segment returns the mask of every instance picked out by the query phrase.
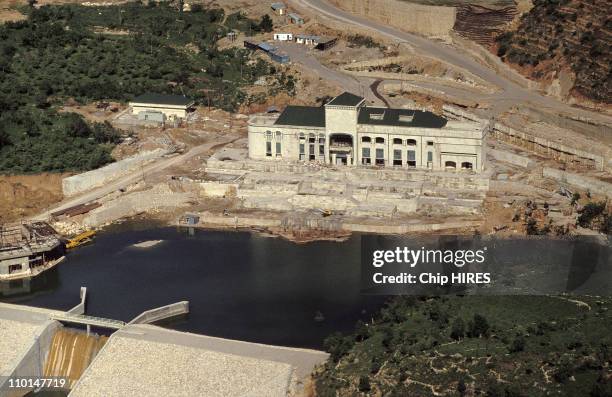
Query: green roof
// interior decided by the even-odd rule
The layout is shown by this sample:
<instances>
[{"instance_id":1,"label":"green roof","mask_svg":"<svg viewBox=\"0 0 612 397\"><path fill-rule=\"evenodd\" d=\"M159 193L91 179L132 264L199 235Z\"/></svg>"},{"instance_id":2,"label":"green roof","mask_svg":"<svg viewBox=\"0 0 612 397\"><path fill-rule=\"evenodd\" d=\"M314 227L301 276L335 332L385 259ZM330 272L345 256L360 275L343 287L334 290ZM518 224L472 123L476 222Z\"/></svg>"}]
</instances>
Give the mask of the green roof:
<instances>
[{"instance_id":1,"label":"green roof","mask_svg":"<svg viewBox=\"0 0 612 397\"><path fill-rule=\"evenodd\" d=\"M373 125L403 126L410 127L435 128L443 128L447 123L446 119L431 112L425 111L402 109L395 109L371 107L364 107L359 109L358 124Z\"/></svg>"},{"instance_id":2,"label":"green roof","mask_svg":"<svg viewBox=\"0 0 612 397\"><path fill-rule=\"evenodd\" d=\"M325 108L321 106L320 107L302 106L287 106L276 121L275 125L307 126L310 127L325 127Z\"/></svg>"},{"instance_id":3,"label":"green roof","mask_svg":"<svg viewBox=\"0 0 612 397\"><path fill-rule=\"evenodd\" d=\"M364 98L353 94L348 92L344 92L330 101L327 105L344 106L356 106L362 102Z\"/></svg>"},{"instance_id":4,"label":"green roof","mask_svg":"<svg viewBox=\"0 0 612 397\"><path fill-rule=\"evenodd\" d=\"M194 102L193 100L185 96L175 95L162 94L150 93L146 93L135 98L132 102L136 103L155 104L171 105L180 106L186 106Z\"/></svg>"}]
</instances>

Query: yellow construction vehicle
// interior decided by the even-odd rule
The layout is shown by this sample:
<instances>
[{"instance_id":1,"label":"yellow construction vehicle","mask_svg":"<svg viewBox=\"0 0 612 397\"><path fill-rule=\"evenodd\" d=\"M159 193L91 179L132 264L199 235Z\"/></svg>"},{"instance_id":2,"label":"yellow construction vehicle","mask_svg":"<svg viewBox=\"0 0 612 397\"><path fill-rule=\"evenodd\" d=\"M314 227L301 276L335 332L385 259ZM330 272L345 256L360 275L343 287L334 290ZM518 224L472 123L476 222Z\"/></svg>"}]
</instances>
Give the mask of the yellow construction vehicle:
<instances>
[{"instance_id":1,"label":"yellow construction vehicle","mask_svg":"<svg viewBox=\"0 0 612 397\"><path fill-rule=\"evenodd\" d=\"M79 234L70 239L66 242L66 248L69 249L75 248L84 244L91 242L93 238L95 235L95 231L90 230Z\"/></svg>"}]
</instances>

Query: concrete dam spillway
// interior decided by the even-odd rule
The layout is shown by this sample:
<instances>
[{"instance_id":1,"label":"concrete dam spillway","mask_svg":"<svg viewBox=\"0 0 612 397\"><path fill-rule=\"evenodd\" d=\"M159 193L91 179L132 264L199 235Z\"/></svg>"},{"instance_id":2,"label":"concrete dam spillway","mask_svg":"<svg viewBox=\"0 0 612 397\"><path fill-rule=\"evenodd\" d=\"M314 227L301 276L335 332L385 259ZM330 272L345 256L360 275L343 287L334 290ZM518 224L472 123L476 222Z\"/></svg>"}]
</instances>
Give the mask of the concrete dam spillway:
<instances>
[{"instance_id":1,"label":"concrete dam spillway","mask_svg":"<svg viewBox=\"0 0 612 397\"><path fill-rule=\"evenodd\" d=\"M92 334L88 334L82 331L73 329L61 328L55 333L52 340L50 350L44 366L44 376L64 377L69 379L69 387L73 386L96 356L109 337Z\"/></svg>"}]
</instances>

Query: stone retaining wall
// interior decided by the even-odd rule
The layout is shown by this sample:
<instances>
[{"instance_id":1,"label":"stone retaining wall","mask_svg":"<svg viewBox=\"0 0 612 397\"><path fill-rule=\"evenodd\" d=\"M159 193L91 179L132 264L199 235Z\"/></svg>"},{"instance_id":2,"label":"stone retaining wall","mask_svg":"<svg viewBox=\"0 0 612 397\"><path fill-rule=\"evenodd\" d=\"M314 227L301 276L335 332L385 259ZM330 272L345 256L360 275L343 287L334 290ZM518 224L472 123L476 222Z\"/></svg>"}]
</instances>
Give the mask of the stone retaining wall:
<instances>
[{"instance_id":1,"label":"stone retaining wall","mask_svg":"<svg viewBox=\"0 0 612 397\"><path fill-rule=\"evenodd\" d=\"M574 161L598 170L609 170L611 164L601 155L580 149L561 143L537 136L527 132L520 131L508 126L496 122L490 132L494 137L502 141L526 148L528 150L548 156L555 159L570 162ZM482 119L475 115L460 108L452 106L446 105L442 108L446 117L459 118L473 121Z\"/></svg>"},{"instance_id":2,"label":"stone retaining wall","mask_svg":"<svg viewBox=\"0 0 612 397\"><path fill-rule=\"evenodd\" d=\"M456 9L453 7L431 6L422 5L396 0L330 0L331 3L344 10L355 14L374 19L378 21L396 28L406 31L434 37L449 37L451 31L455 23L456 17Z\"/></svg>"},{"instance_id":3,"label":"stone retaining wall","mask_svg":"<svg viewBox=\"0 0 612 397\"><path fill-rule=\"evenodd\" d=\"M158 210L165 208L174 208L187 205L189 201L193 199L193 194L189 193L180 193L172 192L168 187L157 186L152 189L132 193L118 197L104 204L100 207L92 211L84 218L83 223L84 227L97 227L122 218L134 216L140 213Z\"/></svg>"},{"instance_id":4,"label":"stone retaining wall","mask_svg":"<svg viewBox=\"0 0 612 397\"><path fill-rule=\"evenodd\" d=\"M487 153L496 160L505 162L521 167L526 168L530 168L535 166L535 162L527 157L515 154L510 152L489 148L488 147Z\"/></svg>"},{"instance_id":5,"label":"stone retaining wall","mask_svg":"<svg viewBox=\"0 0 612 397\"><path fill-rule=\"evenodd\" d=\"M612 199L612 184L610 183L586 176L551 168L545 167L543 169L543 176L554 179L560 182L566 183L580 188L592 192L604 195Z\"/></svg>"},{"instance_id":6,"label":"stone retaining wall","mask_svg":"<svg viewBox=\"0 0 612 397\"><path fill-rule=\"evenodd\" d=\"M71 196L105 184L141 167L145 164L164 155L169 153L169 150L159 149L151 151L143 152L139 154L108 165L95 170L90 171L65 178L62 182L62 188L64 196Z\"/></svg>"},{"instance_id":7,"label":"stone retaining wall","mask_svg":"<svg viewBox=\"0 0 612 397\"><path fill-rule=\"evenodd\" d=\"M343 231L384 234L402 234L424 232L432 232L444 230L467 229L480 227L480 221L455 221L436 223L394 224L372 224L363 222L328 220L324 219L318 220L314 219L310 220L306 219L299 222L300 226L306 226L311 228L320 230ZM208 213L202 213L200 216L202 226L240 228L262 227L265 228L291 228L297 225L291 224L291 219L268 218L244 216L218 216Z\"/></svg>"}]
</instances>

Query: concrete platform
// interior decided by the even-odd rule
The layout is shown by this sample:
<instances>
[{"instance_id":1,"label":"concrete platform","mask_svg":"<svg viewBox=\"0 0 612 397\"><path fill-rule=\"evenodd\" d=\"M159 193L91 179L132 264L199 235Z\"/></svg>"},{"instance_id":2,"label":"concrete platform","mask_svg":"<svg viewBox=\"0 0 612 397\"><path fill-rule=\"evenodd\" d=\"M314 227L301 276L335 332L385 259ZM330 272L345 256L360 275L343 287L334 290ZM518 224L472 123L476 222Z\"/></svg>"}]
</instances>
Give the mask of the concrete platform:
<instances>
[{"instance_id":1,"label":"concrete platform","mask_svg":"<svg viewBox=\"0 0 612 397\"><path fill-rule=\"evenodd\" d=\"M328 354L318 351L271 346L223 339L169 330L149 325L129 325L114 333L70 393L70 397L123 396L145 395L150 396L259 396L263 397L286 396L300 388L299 380L306 378L312 371L315 365L324 362Z\"/></svg>"},{"instance_id":2,"label":"concrete platform","mask_svg":"<svg viewBox=\"0 0 612 397\"><path fill-rule=\"evenodd\" d=\"M45 309L0 303L0 377L21 376L41 376L41 365L48 352L49 343L55 330L62 325L57 322L50 320L50 316L61 312ZM3 384L0 378L0 395L2 395Z\"/></svg>"}]
</instances>

